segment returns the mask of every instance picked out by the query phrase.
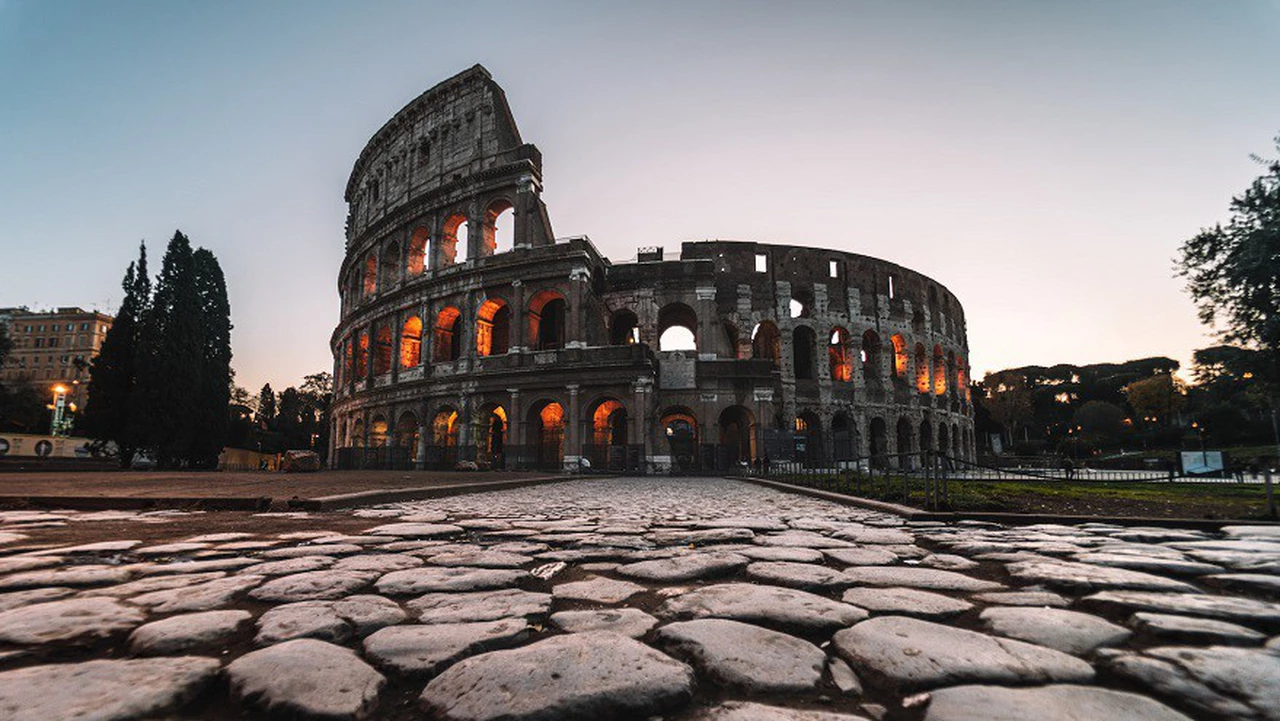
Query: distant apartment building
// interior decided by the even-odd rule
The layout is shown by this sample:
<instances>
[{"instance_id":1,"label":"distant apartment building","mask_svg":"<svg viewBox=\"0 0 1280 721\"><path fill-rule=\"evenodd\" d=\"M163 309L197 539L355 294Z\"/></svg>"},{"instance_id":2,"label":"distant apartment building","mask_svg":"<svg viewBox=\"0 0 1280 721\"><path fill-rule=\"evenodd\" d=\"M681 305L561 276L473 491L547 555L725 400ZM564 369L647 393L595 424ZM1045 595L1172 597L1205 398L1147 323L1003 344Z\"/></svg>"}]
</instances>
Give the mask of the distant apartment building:
<instances>
[{"instance_id":1,"label":"distant apartment building","mask_svg":"<svg viewBox=\"0 0 1280 721\"><path fill-rule=\"evenodd\" d=\"M0 308L0 325L5 325L14 345L12 351L0 370L0 383L9 384L24 382L34 385L51 394L54 386L62 383L68 390L68 401L82 408L87 397L90 361L98 354L105 336L113 321L113 316L76 307L60 307L53 311L32 311L26 308Z\"/></svg>"}]
</instances>

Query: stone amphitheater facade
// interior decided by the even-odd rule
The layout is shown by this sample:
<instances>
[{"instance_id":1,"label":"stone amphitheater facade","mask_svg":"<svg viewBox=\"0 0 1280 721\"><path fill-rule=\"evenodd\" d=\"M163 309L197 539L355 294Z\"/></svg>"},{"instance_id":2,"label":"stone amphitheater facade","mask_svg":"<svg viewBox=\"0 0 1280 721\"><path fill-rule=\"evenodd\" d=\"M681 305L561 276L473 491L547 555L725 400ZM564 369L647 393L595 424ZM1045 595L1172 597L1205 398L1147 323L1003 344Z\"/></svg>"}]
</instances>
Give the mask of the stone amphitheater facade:
<instances>
[{"instance_id":1,"label":"stone amphitheater facade","mask_svg":"<svg viewBox=\"0 0 1280 721\"><path fill-rule=\"evenodd\" d=\"M678 259L667 259L661 248L640 249L634 262L612 263L585 237L555 238L543 200L541 154L522 139L502 90L485 69L477 65L419 95L378 130L357 159L347 187L347 250L339 275L341 319L331 338L336 384L330 464L341 467L449 468L474 463L480 468L591 468L642 472L731 470L764 458L826 465L914 466L921 450L937 450L959 459L975 454L964 311L952 292L926 276L882 259L817 248L730 241L683 242Z\"/></svg>"}]
</instances>

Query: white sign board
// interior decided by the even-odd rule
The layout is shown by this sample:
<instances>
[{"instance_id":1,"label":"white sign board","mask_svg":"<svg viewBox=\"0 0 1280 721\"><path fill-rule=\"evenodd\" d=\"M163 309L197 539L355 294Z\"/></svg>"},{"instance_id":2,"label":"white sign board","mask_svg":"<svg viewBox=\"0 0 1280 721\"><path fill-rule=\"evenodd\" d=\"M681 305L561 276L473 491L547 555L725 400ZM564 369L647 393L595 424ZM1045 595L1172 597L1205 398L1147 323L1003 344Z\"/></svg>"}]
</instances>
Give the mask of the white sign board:
<instances>
[{"instance_id":1,"label":"white sign board","mask_svg":"<svg viewBox=\"0 0 1280 721\"><path fill-rule=\"evenodd\" d=\"M1181 458L1183 473L1189 475L1199 475L1220 472L1225 468L1222 451L1182 451Z\"/></svg>"}]
</instances>

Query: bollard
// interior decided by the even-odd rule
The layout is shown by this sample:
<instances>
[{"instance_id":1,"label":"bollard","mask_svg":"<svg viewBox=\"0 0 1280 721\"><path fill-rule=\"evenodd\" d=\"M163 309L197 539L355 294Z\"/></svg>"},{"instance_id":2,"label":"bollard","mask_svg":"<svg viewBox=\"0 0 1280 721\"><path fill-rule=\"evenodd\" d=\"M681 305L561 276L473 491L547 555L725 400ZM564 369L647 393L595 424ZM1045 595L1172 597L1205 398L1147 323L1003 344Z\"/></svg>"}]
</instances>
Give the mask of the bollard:
<instances>
[{"instance_id":1,"label":"bollard","mask_svg":"<svg viewBox=\"0 0 1280 721\"><path fill-rule=\"evenodd\" d=\"M1264 469L1264 478L1268 512L1269 517L1275 519L1277 516L1277 508L1273 492L1272 477L1272 472L1269 466Z\"/></svg>"}]
</instances>

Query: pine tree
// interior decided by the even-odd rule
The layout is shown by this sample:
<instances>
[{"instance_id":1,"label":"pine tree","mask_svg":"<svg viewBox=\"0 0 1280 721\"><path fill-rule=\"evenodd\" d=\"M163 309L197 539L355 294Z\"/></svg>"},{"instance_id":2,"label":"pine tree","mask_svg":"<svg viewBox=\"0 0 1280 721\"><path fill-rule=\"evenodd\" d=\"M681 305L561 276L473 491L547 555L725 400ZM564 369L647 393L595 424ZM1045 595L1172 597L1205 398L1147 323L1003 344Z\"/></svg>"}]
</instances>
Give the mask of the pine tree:
<instances>
[{"instance_id":1,"label":"pine tree","mask_svg":"<svg viewBox=\"0 0 1280 721\"><path fill-rule=\"evenodd\" d=\"M113 324L106 334L98 355L92 362L88 390L88 401L79 421L85 433L96 440L113 442L117 445L121 466L128 466L141 441L131 418L135 402L137 363L142 317L149 303L150 283L147 273L145 244L141 244L138 261L130 263L123 280L124 299Z\"/></svg>"},{"instance_id":2,"label":"pine tree","mask_svg":"<svg viewBox=\"0 0 1280 721\"><path fill-rule=\"evenodd\" d=\"M277 410L276 409L276 397L269 383L266 383L261 389L258 400L257 415L257 420L260 426L265 430L274 430L276 425Z\"/></svg>"},{"instance_id":3,"label":"pine tree","mask_svg":"<svg viewBox=\"0 0 1280 721\"><path fill-rule=\"evenodd\" d=\"M201 248L193 253L194 284L200 301L202 352L197 405L193 417L192 443L187 453L187 461L194 468L216 468L219 455L227 440L229 418L228 411L232 378L230 337L232 328L229 304L224 276L216 257L208 250Z\"/></svg>"},{"instance_id":4,"label":"pine tree","mask_svg":"<svg viewBox=\"0 0 1280 721\"><path fill-rule=\"evenodd\" d=\"M153 450L158 464L164 467L176 467L187 458L194 441L204 353L204 327L200 294L197 290L193 253L188 238L178 230L170 242L164 257L144 335L147 347L146 374L143 378L148 447Z\"/></svg>"}]
</instances>

